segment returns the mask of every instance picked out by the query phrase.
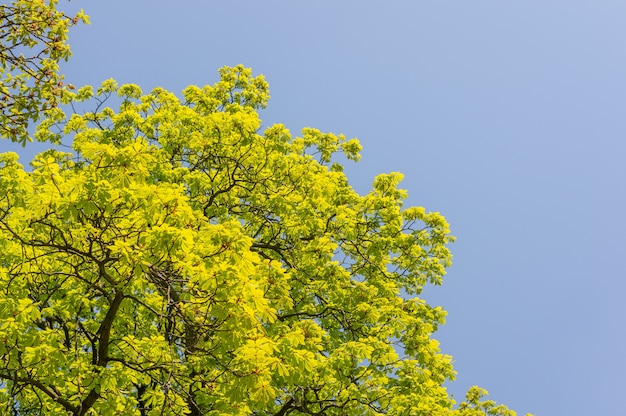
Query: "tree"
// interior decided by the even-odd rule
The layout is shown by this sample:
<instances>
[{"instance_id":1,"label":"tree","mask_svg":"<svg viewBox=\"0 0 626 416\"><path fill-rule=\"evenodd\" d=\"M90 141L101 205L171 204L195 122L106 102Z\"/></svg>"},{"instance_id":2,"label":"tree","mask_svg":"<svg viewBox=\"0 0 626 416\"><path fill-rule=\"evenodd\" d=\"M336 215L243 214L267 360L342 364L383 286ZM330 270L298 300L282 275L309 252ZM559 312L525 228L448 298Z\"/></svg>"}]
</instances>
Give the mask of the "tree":
<instances>
[{"instance_id":1,"label":"tree","mask_svg":"<svg viewBox=\"0 0 626 416\"><path fill-rule=\"evenodd\" d=\"M403 207L407 192L397 187L403 176L397 172L377 176L368 195L358 195L349 185L336 156L357 162L361 148L358 140L307 128L296 138L281 124L262 130L257 111L265 106L269 97L267 82L242 66L220 69L221 80L212 86L185 88L182 99L160 88L144 95L138 86L105 81L95 93L90 86L64 95L68 116L60 107L49 112L34 134L38 140L58 143L71 138L72 152L46 151L32 160L32 172L26 172L14 152L0 155L0 410L3 414L140 415L436 415L515 414L492 402L479 402L484 391L473 389L458 409L442 384L455 377L450 357L441 353L432 333L444 322L445 312L439 307L430 307L419 295L425 283L440 284L452 257L447 244L453 241L445 217L420 207ZM106 104L118 100L117 112ZM79 112L81 106L97 110Z\"/></svg>"},{"instance_id":2,"label":"tree","mask_svg":"<svg viewBox=\"0 0 626 416\"><path fill-rule=\"evenodd\" d=\"M59 74L59 61L68 59L71 54L67 40L68 28L82 21L88 24L88 17L81 11L74 16L69 16L56 9L57 0L15 0L10 4L0 4L0 136L24 144L29 140L28 129L30 122L38 120L47 111L56 107L67 89L63 82L63 76Z\"/></svg>"}]
</instances>

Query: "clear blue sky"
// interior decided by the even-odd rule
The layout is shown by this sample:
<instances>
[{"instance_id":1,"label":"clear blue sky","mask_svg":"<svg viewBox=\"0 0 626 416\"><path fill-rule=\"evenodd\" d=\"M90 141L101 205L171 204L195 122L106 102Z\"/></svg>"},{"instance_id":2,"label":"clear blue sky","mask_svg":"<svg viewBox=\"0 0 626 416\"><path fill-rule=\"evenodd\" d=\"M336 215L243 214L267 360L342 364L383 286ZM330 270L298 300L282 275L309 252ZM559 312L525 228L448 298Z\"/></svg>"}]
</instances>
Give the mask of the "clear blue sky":
<instances>
[{"instance_id":1,"label":"clear blue sky","mask_svg":"<svg viewBox=\"0 0 626 416\"><path fill-rule=\"evenodd\" d=\"M365 193L376 173L403 171L411 203L446 215L458 240L452 247L456 259L443 286L424 291L426 299L449 310L448 324L436 334L445 352L454 356L459 377L449 388L459 400L470 385L477 384L489 390L492 398L519 411L545 415L626 415L626 300L626 219L626 2L605 0L341 1L185 1L111 0L96 2L74 0L71 7L84 7L93 22L70 33L74 57L65 67L68 82L94 85L109 77L138 84L146 91L157 85L179 92L187 84L209 85L217 80L217 67L242 63L267 77L273 98L262 117L266 126L280 121L296 132L307 126L358 137L365 148L362 163L348 166L347 173L356 189ZM28 160L32 147L20 151Z\"/></svg>"}]
</instances>

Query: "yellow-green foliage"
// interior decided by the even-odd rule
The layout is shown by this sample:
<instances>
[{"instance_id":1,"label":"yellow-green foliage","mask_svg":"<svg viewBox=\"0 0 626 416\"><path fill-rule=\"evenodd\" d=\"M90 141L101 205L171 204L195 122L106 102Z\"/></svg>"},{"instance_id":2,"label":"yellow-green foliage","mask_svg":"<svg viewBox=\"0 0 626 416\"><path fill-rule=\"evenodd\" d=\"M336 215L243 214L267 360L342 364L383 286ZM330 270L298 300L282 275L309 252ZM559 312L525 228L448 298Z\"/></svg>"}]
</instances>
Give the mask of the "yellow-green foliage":
<instances>
[{"instance_id":1,"label":"yellow-green foliage","mask_svg":"<svg viewBox=\"0 0 626 416\"><path fill-rule=\"evenodd\" d=\"M81 11L74 16L69 16L56 9L58 0L14 0L9 4L0 4L0 136L24 144L28 141L28 126L30 122L39 120L42 114L57 107L68 88L74 88L70 85L64 85L63 76L59 74L59 61L67 60L71 54L67 40L68 29L80 22L88 23L88 17Z\"/></svg>"},{"instance_id":2,"label":"yellow-green foliage","mask_svg":"<svg viewBox=\"0 0 626 416\"><path fill-rule=\"evenodd\" d=\"M0 414L147 415L472 415L484 409L504 415L514 414L473 394L458 410L442 383L455 377L450 357L441 353L432 333L444 322L445 312L418 297L425 283L440 284L452 257L446 245L453 240L444 217L420 207L404 207L407 191L397 188L403 176L397 172L377 176L368 195L359 195L352 189L333 156L342 151L348 159L359 160L359 141L309 128L296 138L281 124L263 130L256 110L265 106L269 97L266 81L242 66L220 70L221 80L213 86L185 88L182 99L160 88L144 95L138 86L107 81L97 90L85 87L64 97L74 108L87 107L98 111L66 114L59 108L41 123L35 135L40 140L72 142L72 153L50 150L37 156L27 173L13 153L0 154ZM117 111L106 106L106 99L119 95Z\"/></svg>"}]
</instances>

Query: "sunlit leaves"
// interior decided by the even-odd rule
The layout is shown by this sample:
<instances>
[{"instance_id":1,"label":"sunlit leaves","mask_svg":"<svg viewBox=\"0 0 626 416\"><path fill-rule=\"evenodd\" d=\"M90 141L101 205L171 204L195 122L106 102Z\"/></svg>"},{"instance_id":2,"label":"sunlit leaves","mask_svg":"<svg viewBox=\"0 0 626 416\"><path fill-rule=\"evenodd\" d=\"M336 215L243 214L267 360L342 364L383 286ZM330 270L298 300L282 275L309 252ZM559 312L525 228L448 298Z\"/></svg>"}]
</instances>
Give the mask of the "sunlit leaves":
<instances>
[{"instance_id":1,"label":"sunlit leaves","mask_svg":"<svg viewBox=\"0 0 626 416\"><path fill-rule=\"evenodd\" d=\"M59 74L59 62L67 60L71 54L67 39L69 28L81 22L88 23L88 17L81 11L74 16L69 16L56 8L58 0L14 0L9 4L0 4L0 137L24 144L29 141L28 130L29 124L54 110L63 100L66 93L74 88L71 84L64 85L63 76Z\"/></svg>"},{"instance_id":2,"label":"sunlit leaves","mask_svg":"<svg viewBox=\"0 0 626 416\"><path fill-rule=\"evenodd\" d=\"M498 416L515 416L517 413L502 405L497 405L495 401L491 400L481 400L488 394L486 390L473 385L468 391L466 395L466 400L460 404L458 414L464 416L481 416L485 415ZM531 416L529 413L527 416Z\"/></svg>"},{"instance_id":3,"label":"sunlit leaves","mask_svg":"<svg viewBox=\"0 0 626 416\"><path fill-rule=\"evenodd\" d=\"M256 110L265 106L269 97L266 81L242 66L220 69L221 80L216 85L186 88L181 99L160 87L145 95L138 86L107 80L97 89L85 87L64 96L68 103L94 106L99 111L67 114L58 109L40 124L35 137L56 142L62 137L72 140L72 154L49 150L37 156L26 173L14 154L0 155L0 288L0 378L7 388L0 390L0 411L43 409L46 414L92 414L329 415L409 415L454 414L453 403L442 383L455 377L450 357L442 353L431 334L444 322L445 312L417 297L426 283L440 284L452 258L447 245L453 240L444 217L420 207L404 207L407 192L399 188L401 173L377 175L370 192L360 196L351 187L334 158L341 151L348 159L359 160L359 141L308 128L295 138L282 124L261 129L262 123ZM117 95L118 109L105 106L108 98Z\"/></svg>"}]
</instances>

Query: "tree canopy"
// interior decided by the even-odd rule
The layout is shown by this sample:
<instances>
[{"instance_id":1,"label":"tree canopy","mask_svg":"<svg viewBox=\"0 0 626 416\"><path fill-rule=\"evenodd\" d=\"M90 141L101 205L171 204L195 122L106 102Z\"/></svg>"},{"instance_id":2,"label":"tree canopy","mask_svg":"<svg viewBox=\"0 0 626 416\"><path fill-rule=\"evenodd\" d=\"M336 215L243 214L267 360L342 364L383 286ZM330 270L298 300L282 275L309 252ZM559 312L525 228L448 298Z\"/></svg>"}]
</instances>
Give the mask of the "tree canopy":
<instances>
[{"instance_id":1,"label":"tree canopy","mask_svg":"<svg viewBox=\"0 0 626 416\"><path fill-rule=\"evenodd\" d=\"M444 322L445 312L418 297L425 283L440 284L452 257L446 245L453 240L444 216L420 207L403 207L407 192L397 187L403 175L396 173L378 175L369 194L359 195L349 185L336 156L359 160L360 142L307 127L296 138L281 124L262 130L257 110L265 106L269 97L267 83L244 66L220 69L221 80L212 86L185 88L181 99L159 87L145 96L138 86L105 81L96 91L86 86L64 97L71 108L95 106L96 111L66 113L58 107L40 124L35 135L39 140L59 143L63 137L71 138L72 152L45 151L32 160L32 171L26 172L13 152L0 155L0 320L0 404L2 412L18 414L377 415L474 414L482 394L478 391L458 410L442 383L455 377L450 357L441 353L432 333ZM106 105L116 95L120 97L117 111ZM505 408L496 406L496 414L512 414Z\"/></svg>"},{"instance_id":2,"label":"tree canopy","mask_svg":"<svg viewBox=\"0 0 626 416\"><path fill-rule=\"evenodd\" d=\"M515 415L507 408L484 398L486 391L471 387L464 402L457 405L443 384L455 378L451 357L442 353L433 335L447 314L419 297L425 284L440 285L452 258L448 245L454 240L444 216L420 207L405 207L406 191L399 188L400 172L377 175L368 194L357 194L343 173L342 162L359 161L361 146L357 140L307 127L294 137L284 125L262 126L258 111L268 105L269 91L265 79L242 66L221 68L216 85L186 87L180 98L159 87L144 95L139 86L107 80L97 89L87 86L71 91L61 84L57 61L69 57L66 41L67 26L88 19L81 13L72 19L55 10L56 1L18 1L2 7L1 138L27 143L29 122L41 119L33 137L40 141L71 146L63 152L58 145L36 156L27 171L16 153L0 153L0 413L18 415L460 415ZM44 48L27 59L18 51L39 45Z\"/></svg>"}]
</instances>

